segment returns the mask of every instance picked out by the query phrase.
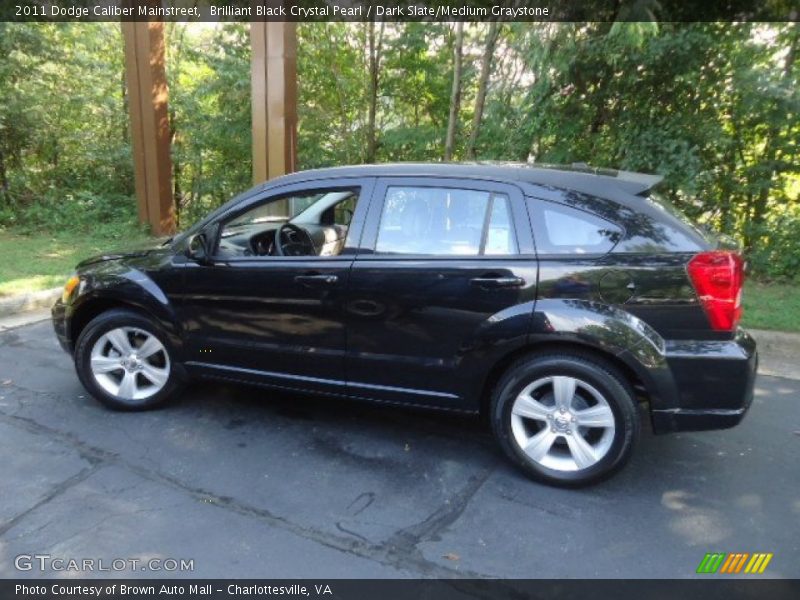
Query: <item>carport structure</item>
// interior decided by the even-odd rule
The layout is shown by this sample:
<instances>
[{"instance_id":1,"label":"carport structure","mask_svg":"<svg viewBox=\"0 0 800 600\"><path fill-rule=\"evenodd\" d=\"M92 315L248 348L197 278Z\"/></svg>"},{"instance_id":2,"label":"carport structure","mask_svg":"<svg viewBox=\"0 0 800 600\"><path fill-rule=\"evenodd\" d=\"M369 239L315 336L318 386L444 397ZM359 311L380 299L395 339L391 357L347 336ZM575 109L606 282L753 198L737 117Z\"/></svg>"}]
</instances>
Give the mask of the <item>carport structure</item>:
<instances>
[{"instance_id":1,"label":"carport structure","mask_svg":"<svg viewBox=\"0 0 800 600\"><path fill-rule=\"evenodd\" d=\"M129 112L132 135L135 185L140 222L149 224L155 236L174 233L175 224L171 182L170 131L165 56L164 23L160 21L122 22L122 28L125 44L125 68L129 99ZM252 22L250 26L251 58L252 157L254 184L294 170L296 165L297 123L296 31L294 22Z\"/></svg>"}]
</instances>

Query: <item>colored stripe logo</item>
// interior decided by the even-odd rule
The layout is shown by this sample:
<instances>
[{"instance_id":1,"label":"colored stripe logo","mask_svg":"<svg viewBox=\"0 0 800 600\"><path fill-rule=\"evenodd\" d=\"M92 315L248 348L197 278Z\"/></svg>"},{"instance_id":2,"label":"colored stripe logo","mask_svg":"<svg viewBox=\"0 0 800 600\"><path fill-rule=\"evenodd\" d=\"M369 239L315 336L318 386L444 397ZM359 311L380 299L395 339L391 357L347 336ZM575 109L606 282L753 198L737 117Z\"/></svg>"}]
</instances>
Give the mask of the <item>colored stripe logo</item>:
<instances>
[{"instance_id":1,"label":"colored stripe logo","mask_svg":"<svg viewBox=\"0 0 800 600\"><path fill-rule=\"evenodd\" d=\"M700 574L759 574L764 573L774 553L707 553L697 568L696 572Z\"/></svg>"}]
</instances>

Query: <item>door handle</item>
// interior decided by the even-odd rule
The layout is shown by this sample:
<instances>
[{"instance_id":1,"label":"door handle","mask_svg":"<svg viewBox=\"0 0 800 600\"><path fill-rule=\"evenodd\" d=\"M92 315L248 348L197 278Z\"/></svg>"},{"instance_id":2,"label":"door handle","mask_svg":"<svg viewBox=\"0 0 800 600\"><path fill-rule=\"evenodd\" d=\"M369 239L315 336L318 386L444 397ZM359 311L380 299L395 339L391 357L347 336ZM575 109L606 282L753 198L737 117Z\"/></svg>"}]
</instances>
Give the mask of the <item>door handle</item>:
<instances>
[{"instance_id":1,"label":"door handle","mask_svg":"<svg viewBox=\"0 0 800 600\"><path fill-rule=\"evenodd\" d=\"M507 277L481 277L470 279L470 284L475 287L486 289L513 288L525 286L525 281L523 278L514 276L509 276Z\"/></svg>"},{"instance_id":2,"label":"door handle","mask_svg":"<svg viewBox=\"0 0 800 600\"><path fill-rule=\"evenodd\" d=\"M330 285L335 284L338 280L338 276L330 274L310 274L306 275L299 275L294 277L294 282L305 285Z\"/></svg>"}]
</instances>

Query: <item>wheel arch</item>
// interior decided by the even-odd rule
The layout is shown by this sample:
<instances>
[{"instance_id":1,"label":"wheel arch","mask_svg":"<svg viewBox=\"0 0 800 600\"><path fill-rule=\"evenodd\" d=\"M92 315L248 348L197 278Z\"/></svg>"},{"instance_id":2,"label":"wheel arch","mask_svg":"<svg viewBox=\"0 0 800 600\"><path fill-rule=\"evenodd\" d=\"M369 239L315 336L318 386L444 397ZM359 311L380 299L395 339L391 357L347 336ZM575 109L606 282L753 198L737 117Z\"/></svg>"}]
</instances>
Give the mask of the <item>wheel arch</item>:
<instances>
[{"instance_id":1,"label":"wheel arch","mask_svg":"<svg viewBox=\"0 0 800 600\"><path fill-rule=\"evenodd\" d=\"M626 380L636 392L636 400L640 403L649 402L651 398L651 391L635 368L624 359L602 348L577 340L555 340L529 343L508 353L502 357L493 365L484 382L480 398L480 413L487 416L493 390L505 372L516 362L526 356L532 357L553 354L567 354L607 363L616 369Z\"/></svg>"},{"instance_id":2,"label":"wheel arch","mask_svg":"<svg viewBox=\"0 0 800 600\"><path fill-rule=\"evenodd\" d=\"M123 309L135 312L157 323L164 331L167 336L172 347L180 351L181 347L181 340L176 323L155 311L143 303L125 297L97 294L99 295L90 295L74 306L70 317L69 336L70 344L74 348L80 335L89 323L100 315L114 309Z\"/></svg>"}]
</instances>

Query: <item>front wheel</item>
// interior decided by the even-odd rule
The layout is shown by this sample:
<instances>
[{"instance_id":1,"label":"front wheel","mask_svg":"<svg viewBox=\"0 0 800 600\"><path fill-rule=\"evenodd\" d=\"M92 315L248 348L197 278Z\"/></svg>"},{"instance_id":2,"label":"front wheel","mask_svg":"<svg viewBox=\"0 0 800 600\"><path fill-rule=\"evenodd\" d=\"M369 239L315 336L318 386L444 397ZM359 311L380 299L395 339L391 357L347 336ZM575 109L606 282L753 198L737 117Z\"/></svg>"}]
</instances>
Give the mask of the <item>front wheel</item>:
<instances>
[{"instance_id":1,"label":"front wheel","mask_svg":"<svg viewBox=\"0 0 800 600\"><path fill-rule=\"evenodd\" d=\"M74 356L77 373L83 385L93 396L112 409L121 410L144 410L160 405L176 392L180 382L175 371L170 349L166 336L154 322L139 313L122 309L115 309L101 314L91 321L82 332L77 342Z\"/></svg>"},{"instance_id":2,"label":"front wheel","mask_svg":"<svg viewBox=\"0 0 800 600\"><path fill-rule=\"evenodd\" d=\"M491 422L494 434L504 452L532 478L548 483L565 486L579 486L599 481L621 468L630 456L639 433L639 418L632 390L625 378L610 365L593 357L560 354L527 357L512 365L495 388L491 406Z\"/></svg>"}]
</instances>

